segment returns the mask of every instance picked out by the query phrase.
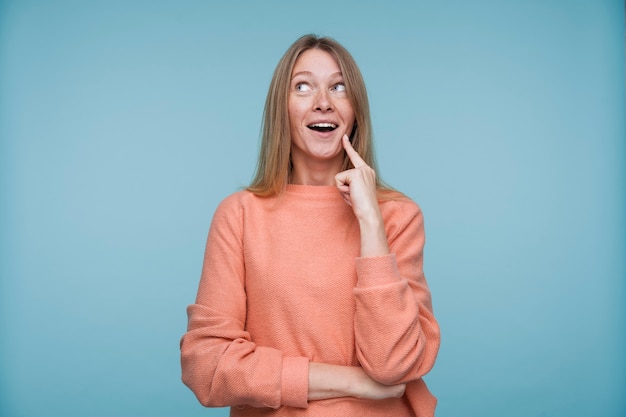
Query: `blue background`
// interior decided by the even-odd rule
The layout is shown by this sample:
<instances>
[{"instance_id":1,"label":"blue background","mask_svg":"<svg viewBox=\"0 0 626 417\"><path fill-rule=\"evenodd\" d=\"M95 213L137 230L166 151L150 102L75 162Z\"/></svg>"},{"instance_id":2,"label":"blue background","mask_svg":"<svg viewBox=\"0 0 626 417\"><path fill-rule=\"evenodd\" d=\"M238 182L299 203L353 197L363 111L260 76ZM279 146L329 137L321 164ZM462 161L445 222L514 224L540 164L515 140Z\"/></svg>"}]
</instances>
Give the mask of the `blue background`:
<instances>
[{"instance_id":1,"label":"blue background","mask_svg":"<svg viewBox=\"0 0 626 417\"><path fill-rule=\"evenodd\" d=\"M306 32L334 36L354 54L369 87L381 177L415 199L424 209L427 235L425 265L444 339L437 365L425 379L439 399L438 416L620 416L626 414L626 145L624 89L624 6L623 1L575 0L395 2L369 1L270 2L146 1L7 1L0 2L0 182L1 188L0 315L0 416L225 416L226 409L203 409L180 380L178 341L186 326L185 306L194 300L207 230L217 202L249 181L255 165L263 103L273 69L290 43Z\"/></svg>"}]
</instances>

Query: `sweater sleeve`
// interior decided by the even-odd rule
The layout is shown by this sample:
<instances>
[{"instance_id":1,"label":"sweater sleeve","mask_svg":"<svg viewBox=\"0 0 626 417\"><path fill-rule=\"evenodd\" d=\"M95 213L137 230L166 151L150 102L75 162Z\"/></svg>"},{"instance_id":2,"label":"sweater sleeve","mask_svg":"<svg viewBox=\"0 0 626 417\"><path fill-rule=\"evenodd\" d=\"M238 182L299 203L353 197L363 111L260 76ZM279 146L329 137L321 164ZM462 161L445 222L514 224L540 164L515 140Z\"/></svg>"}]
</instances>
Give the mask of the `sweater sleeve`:
<instances>
[{"instance_id":1,"label":"sweater sleeve","mask_svg":"<svg viewBox=\"0 0 626 417\"><path fill-rule=\"evenodd\" d=\"M203 266L196 303L188 307L188 330L180 342L181 354L182 380L194 393L203 405L216 407L244 405L277 408L283 405L303 408L307 407L309 359L302 357L286 357L277 349L256 345L245 328L246 312L245 273L243 249L242 208L233 197L221 203L213 218L206 247Z\"/></svg>"},{"instance_id":2,"label":"sweater sleeve","mask_svg":"<svg viewBox=\"0 0 626 417\"><path fill-rule=\"evenodd\" d=\"M356 259L357 285L354 291L356 301L355 322L355 337L357 356L362 367L371 377L384 384L392 384L418 380L433 367L438 352L440 341L439 325L433 316L431 296L423 271L424 228L422 212L414 202L399 204L389 210L385 223L391 254L385 256Z\"/></svg>"}]
</instances>

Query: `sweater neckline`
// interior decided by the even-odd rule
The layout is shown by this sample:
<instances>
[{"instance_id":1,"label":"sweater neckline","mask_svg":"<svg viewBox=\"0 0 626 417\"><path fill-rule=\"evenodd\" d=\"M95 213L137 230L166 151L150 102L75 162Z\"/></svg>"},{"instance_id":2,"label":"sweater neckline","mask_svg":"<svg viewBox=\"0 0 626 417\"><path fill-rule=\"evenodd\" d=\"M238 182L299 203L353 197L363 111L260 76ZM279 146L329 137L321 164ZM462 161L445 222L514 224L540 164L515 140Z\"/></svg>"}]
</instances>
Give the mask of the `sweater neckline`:
<instances>
[{"instance_id":1,"label":"sweater neckline","mask_svg":"<svg viewBox=\"0 0 626 417\"><path fill-rule=\"evenodd\" d=\"M309 185L291 184L287 184L285 189L285 193L292 195L305 196L309 197L326 198L333 199L337 198L341 199L341 195L337 187L333 186L319 186Z\"/></svg>"}]
</instances>

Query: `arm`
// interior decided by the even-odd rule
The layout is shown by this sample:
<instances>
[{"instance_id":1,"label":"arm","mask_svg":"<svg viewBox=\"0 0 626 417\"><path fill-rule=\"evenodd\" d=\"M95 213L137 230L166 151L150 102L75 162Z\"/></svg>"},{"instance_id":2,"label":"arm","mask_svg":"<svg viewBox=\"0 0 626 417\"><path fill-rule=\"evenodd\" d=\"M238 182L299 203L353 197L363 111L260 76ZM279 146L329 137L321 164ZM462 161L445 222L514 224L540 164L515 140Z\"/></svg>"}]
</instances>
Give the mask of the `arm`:
<instances>
[{"instance_id":1,"label":"arm","mask_svg":"<svg viewBox=\"0 0 626 417\"><path fill-rule=\"evenodd\" d=\"M282 405L297 407L307 407L309 359L301 357L287 357L276 349L256 345L245 328L246 314L245 274L242 241L242 208L237 198L229 198L218 207L212 221L206 248L202 273L196 303L188 307L188 330L181 340L181 361L183 382L193 391L201 403L206 406L230 406L247 404L252 406L277 408Z\"/></svg>"},{"instance_id":2,"label":"arm","mask_svg":"<svg viewBox=\"0 0 626 417\"><path fill-rule=\"evenodd\" d=\"M381 256L389 254L389 248L384 224L378 201L375 171L365 163L352 146L347 135L343 135L343 146L355 169L339 172L335 177L337 187L347 204L351 206L359 223L361 239L361 257Z\"/></svg>"},{"instance_id":3,"label":"arm","mask_svg":"<svg viewBox=\"0 0 626 417\"><path fill-rule=\"evenodd\" d=\"M358 358L365 371L377 381L387 384L412 381L420 378L432 368L438 351L440 338L438 325L432 313L431 296L422 271L422 259L424 238L422 213L418 206L407 199L396 211L390 213L395 225L385 225L377 198L375 173L359 156L345 136L343 145L355 168L336 175L337 187L353 210L359 222L361 237L361 257L356 260L358 282L354 291L356 300L355 327L355 338Z\"/></svg>"},{"instance_id":4,"label":"arm","mask_svg":"<svg viewBox=\"0 0 626 417\"><path fill-rule=\"evenodd\" d=\"M312 362L311 361L309 369L309 393L308 398L310 401L350 396L358 398L363 398L377 400L396 397L400 397L404 394L405 384L389 385L384 385L372 379L361 367L355 366L344 366Z\"/></svg>"},{"instance_id":5,"label":"arm","mask_svg":"<svg viewBox=\"0 0 626 417\"><path fill-rule=\"evenodd\" d=\"M356 303L355 322L355 339L358 359L366 372L378 381L389 384L419 379L431 369L436 358L440 342L439 326L433 315L431 295L423 273L423 252L424 238L422 213L414 203L408 202L387 202L392 205L386 218L394 219L389 229L390 255L356 258L357 285L354 291Z\"/></svg>"}]
</instances>

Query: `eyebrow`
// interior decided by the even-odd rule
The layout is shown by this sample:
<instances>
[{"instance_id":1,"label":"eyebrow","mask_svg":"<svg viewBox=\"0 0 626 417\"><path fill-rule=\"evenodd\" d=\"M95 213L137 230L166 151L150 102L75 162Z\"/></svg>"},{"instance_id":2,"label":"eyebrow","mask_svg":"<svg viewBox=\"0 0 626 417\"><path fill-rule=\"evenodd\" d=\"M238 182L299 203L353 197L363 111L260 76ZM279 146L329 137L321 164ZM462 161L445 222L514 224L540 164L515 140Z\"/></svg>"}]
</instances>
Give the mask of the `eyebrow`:
<instances>
[{"instance_id":1,"label":"eyebrow","mask_svg":"<svg viewBox=\"0 0 626 417\"><path fill-rule=\"evenodd\" d=\"M301 71L296 73L290 78L293 79L296 77L301 75L306 76L313 76L313 73L309 71ZM339 71L330 75L333 76L333 77L338 75L341 77L343 77L343 75L341 71Z\"/></svg>"}]
</instances>

